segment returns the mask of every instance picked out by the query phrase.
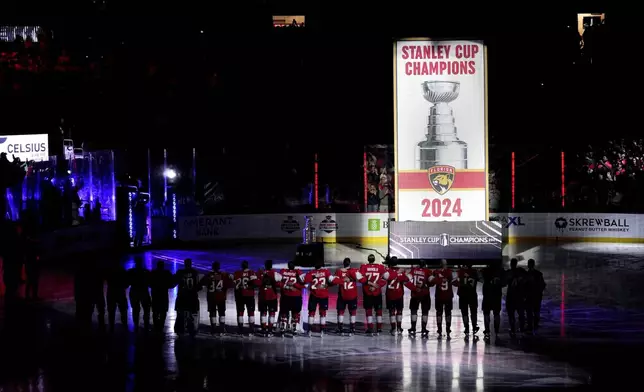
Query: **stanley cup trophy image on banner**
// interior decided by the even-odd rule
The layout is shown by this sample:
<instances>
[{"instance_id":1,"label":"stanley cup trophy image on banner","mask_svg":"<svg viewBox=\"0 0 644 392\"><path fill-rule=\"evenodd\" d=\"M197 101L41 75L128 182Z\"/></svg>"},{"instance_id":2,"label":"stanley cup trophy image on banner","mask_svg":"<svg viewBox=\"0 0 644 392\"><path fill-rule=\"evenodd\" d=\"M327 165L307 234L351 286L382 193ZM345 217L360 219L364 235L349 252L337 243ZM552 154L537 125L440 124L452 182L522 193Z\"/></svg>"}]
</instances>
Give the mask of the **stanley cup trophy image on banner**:
<instances>
[{"instance_id":1,"label":"stanley cup trophy image on banner","mask_svg":"<svg viewBox=\"0 0 644 392\"><path fill-rule=\"evenodd\" d=\"M397 201L396 211L398 221L474 221L487 220L487 154L485 52L483 43L475 41L450 41L402 40L395 43L395 73L394 78L396 183Z\"/></svg>"}]
</instances>

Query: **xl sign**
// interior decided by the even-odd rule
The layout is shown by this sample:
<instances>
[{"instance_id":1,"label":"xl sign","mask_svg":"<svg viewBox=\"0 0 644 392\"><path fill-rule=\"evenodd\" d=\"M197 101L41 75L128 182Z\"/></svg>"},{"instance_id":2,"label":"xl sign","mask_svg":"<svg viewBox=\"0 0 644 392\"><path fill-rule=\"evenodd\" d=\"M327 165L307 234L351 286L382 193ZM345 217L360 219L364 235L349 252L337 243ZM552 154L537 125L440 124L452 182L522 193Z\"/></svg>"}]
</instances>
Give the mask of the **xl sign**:
<instances>
[{"instance_id":1,"label":"xl sign","mask_svg":"<svg viewBox=\"0 0 644 392\"><path fill-rule=\"evenodd\" d=\"M504 228L508 228L512 226L525 226L525 224L521 221L521 217L519 216L494 216L489 218L491 219L489 220L494 221L501 222Z\"/></svg>"}]
</instances>

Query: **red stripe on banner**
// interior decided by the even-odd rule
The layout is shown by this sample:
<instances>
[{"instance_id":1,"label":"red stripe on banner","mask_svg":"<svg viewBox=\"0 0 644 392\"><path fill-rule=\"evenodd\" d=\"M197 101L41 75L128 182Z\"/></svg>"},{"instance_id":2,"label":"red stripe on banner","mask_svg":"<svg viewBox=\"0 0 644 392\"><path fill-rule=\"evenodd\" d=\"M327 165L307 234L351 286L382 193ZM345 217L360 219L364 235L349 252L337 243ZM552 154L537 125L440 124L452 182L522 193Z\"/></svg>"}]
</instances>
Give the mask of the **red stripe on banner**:
<instances>
[{"instance_id":1,"label":"red stripe on banner","mask_svg":"<svg viewBox=\"0 0 644 392\"><path fill-rule=\"evenodd\" d=\"M465 189L484 189L486 186L486 176L484 171L457 171L454 180L454 182L450 190ZM429 181L428 175L426 171L422 172L400 172L398 175L398 183L397 185L399 190L428 190L433 191Z\"/></svg>"}]
</instances>

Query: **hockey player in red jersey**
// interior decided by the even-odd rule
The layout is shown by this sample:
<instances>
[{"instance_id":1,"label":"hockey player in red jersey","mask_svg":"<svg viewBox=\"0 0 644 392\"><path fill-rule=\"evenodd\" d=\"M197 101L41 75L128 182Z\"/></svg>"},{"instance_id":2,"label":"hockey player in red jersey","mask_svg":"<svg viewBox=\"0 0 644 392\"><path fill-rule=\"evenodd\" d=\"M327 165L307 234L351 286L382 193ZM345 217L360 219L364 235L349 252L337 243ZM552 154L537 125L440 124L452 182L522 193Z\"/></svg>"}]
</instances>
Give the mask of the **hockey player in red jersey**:
<instances>
[{"instance_id":1,"label":"hockey player in red jersey","mask_svg":"<svg viewBox=\"0 0 644 392\"><path fill-rule=\"evenodd\" d=\"M447 267L447 261L444 259L441 260L441 268L434 271L434 275L436 288L435 293L435 302L438 331L438 337L441 338L443 330L442 328L443 314L445 319L446 333L447 338L450 339L451 329L451 321L453 305L453 284L456 279L455 275L451 269Z\"/></svg>"},{"instance_id":2,"label":"hockey player in red jersey","mask_svg":"<svg viewBox=\"0 0 644 392\"><path fill-rule=\"evenodd\" d=\"M410 336L415 336L416 332L417 318L417 314L419 307L421 310L421 336L426 339L429 334L427 327L429 312L431 308L430 287L434 285L434 278L429 270L426 266L425 260L420 260L419 266L411 269L407 276L409 281L406 285L411 291L410 307L411 319L411 327L408 332Z\"/></svg>"},{"instance_id":3,"label":"hockey player in red jersey","mask_svg":"<svg viewBox=\"0 0 644 392\"><path fill-rule=\"evenodd\" d=\"M314 323L316 310L319 308L320 322L320 334L323 335L326 324L326 315L328 308L328 298L329 294L328 289L329 285L337 278L330 273L328 269L324 268L324 263L317 263L314 270L308 272L305 276L304 283L309 285L309 293L308 310L309 314L308 321L309 324L308 335L311 336Z\"/></svg>"},{"instance_id":4,"label":"hockey player in red jersey","mask_svg":"<svg viewBox=\"0 0 644 392\"><path fill-rule=\"evenodd\" d=\"M376 315L377 328L376 333L382 332L382 293L381 288L386 285L389 275L384 265L380 264L375 264L375 256L372 254L368 256L368 264L364 264L360 266L360 272L365 278L365 282L363 285L363 306L366 312L367 324L366 334L374 334L373 312L375 309Z\"/></svg>"},{"instance_id":5,"label":"hockey player in red jersey","mask_svg":"<svg viewBox=\"0 0 644 392\"><path fill-rule=\"evenodd\" d=\"M225 323L226 301L226 297L228 289L234 286L232 275L220 271L220 262L212 262L212 271L205 275L199 284L206 287L207 293L207 300L211 330L211 334L215 334L217 327L217 315L219 319L220 331L220 336L226 333Z\"/></svg>"},{"instance_id":6,"label":"hockey player in red jersey","mask_svg":"<svg viewBox=\"0 0 644 392\"><path fill-rule=\"evenodd\" d=\"M404 302L404 284L409 281L407 276L404 271L399 269L397 265L397 257L393 256L388 262L389 266L388 270L389 274L386 291L386 306L389 312L391 328L390 333L394 337L397 333L402 336L402 325Z\"/></svg>"},{"instance_id":7,"label":"hockey player in red jersey","mask_svg":"<svg viewBox=\"0 0 644 392\"><path fill-rule=\"evenodd\" d=\"M298 268L297 270L293 262L289 262L286 269L282 269L280 272L282 279L278 286L281 288L280 307L280 328L283 334L291 334L295 335L297 332L297 327L300 321L300 315L302 307L302 289L305 287L303 283L305 277Z\"/></svg>"},{"instance_id":8,"label":"hockey player in red jersey","mask_svg":"<svg viewBox=\"0 0 644 392\"><path fill-rule=\"evenodd\" d=\"M280 274L273 270L273 260L265 260L265 271L258 271L258 278L257 285L259 286L258 305L260 313L260 319L263 335L267 337L272 336L273 331L273 327L276 321L276 315L278 307L277 292L278 282L281 282L282 278Z\"/></svg>"},{"instance_id":9,"label":"hockey player in red jersey","mask_svg":"<svg viewBox=\"0 0 644 392\"><path fill-rule=\"evenodd\" d=\"M470 329L469 327L471 319L472 330L472 334L476 335L479 330L477 322L478 298L476 289L479 278L479 274L477 270L473 269L471 263L462 266L457 272L457 279L455 283L458 287L457 292L459 299L459 306L462 315L465 335L469 335Z\"/></svg>"},{"instance_id":10,"label":"hockey player in red jersey","mask_svg":"<svg viewBox=\"0 0 644 392\"><path fill-rule=\"evenodd\" d=\"M349 332L351 336L355 333L355 325L356 319L358 290L357 286L358 282L363 283L365 280L361 273L355 268L350 268L351 260L346 257L343 262L343 267L338 269L335 274L339 286L336 310L337 310L337 333L342 335L343 331L345 309L348 308L350 317Z\"/></svg>"},{"instance_id":11,"label":"hockey player in red jersey","mask_svg":"<svg viewBox=\"0 0 644 392\"><path fill-rule=\"evenodd\" d=\"M233 279L235 284L235 296L239 333L243 335L243 322L244 310L248 311L249 335L253 334L255 330L255 286L257 279L257 274L248 268L248 261L244 260L241 264L241 270L235 272Z\"/></svg>"}]
</instances>

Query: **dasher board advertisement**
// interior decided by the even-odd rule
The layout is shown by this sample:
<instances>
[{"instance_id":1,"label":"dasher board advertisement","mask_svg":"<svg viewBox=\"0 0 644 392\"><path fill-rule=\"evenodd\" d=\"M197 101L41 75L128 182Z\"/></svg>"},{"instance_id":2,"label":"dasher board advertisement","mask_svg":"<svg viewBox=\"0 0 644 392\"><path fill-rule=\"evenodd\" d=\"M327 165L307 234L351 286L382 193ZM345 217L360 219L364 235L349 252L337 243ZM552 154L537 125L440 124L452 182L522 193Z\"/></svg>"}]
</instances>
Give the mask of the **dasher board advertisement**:
<instances>
[{"instance_id":1,"label":"dasher board advertisement","mask_svg":"<svg viewBox=\"0 0 644 392\"><path fill-rule=\"evenodd\" d=\"M488 215L487 176L486 87L486 57L484 44L478 41L453 41L403 40L395 43L394 85L396 198L396 212L398 221L469 221L486 220Z\"/></svg>"},{"instance_id":2,"label":"dasher board advertisement","mask_svg":"<svg viewBox=\"0 0 644 392\"><path fill-rule=\"evenodd\" d=\"M14 135L0 136L0 153L6 153L8 161L12 161L14 156L24 162L28 161L44 161L49 159L48 134L30 134L28 135Z\"/></svg>"},{"instance_id":3,"label":"dasher board advertisement","mask_svg":"<svg viewBox=\"0 0 644 392\"><path fill-rule=\"evenodd\" d=\"M502 258L502 225L498 222L479 221L461 222L401 222L395 221L390 223L389 254L400 259L439 259L496 260Z\"/></svg>"}]
</instances>

